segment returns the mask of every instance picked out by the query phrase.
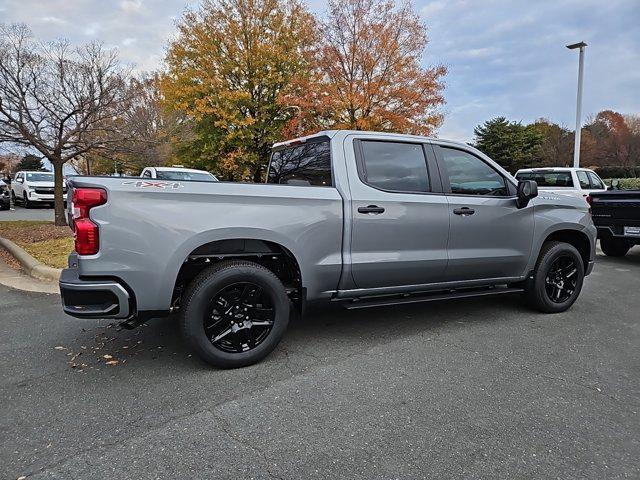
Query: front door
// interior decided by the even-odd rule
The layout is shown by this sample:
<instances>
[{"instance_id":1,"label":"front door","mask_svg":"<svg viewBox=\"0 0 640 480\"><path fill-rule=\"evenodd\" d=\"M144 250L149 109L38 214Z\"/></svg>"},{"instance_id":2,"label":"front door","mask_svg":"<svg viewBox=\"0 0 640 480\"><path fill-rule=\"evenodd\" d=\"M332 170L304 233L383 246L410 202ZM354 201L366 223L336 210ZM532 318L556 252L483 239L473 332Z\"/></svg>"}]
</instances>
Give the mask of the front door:
<instances>
[{"instance_id":1,"label":"front door","mask_svg":"<svg viewBox=\"0 0 640 480\"><path fill-rule=\"evenodd\" d=\"M440 146L434 146L438 160L449 205L450 227L448 250L449 259L446 275L447 281L459 281L523 276L531 254L534 224L533 205L518 209L516 203L516 187L489 163L472 153L463 149Z\"/></svg>"},{"instance_id":2,"label":"front door","mask_svg":"<svg viewBox=\"0 0 640 480\"><path fill-rule=\"evenodd\" d=\"M416 285L442 281L447 263L447 244L449 228L449 217L447 200L443 194L433 151L428 144L399 141L360 139L353 142L357 164L356 178L350 182L352 223L351 242L351 272L356 287L362 289Z\"/></svg>"}]
</instances>

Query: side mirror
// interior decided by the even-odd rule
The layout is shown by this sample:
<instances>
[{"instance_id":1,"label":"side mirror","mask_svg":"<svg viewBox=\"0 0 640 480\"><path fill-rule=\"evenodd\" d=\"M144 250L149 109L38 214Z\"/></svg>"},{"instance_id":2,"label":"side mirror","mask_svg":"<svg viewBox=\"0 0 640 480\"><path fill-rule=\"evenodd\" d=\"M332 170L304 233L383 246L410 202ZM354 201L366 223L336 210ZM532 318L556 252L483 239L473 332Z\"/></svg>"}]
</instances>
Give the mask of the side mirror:
<instances>
[{"instance_id":1,"label":"side mirror","mask_svg":"<svg viewBox=\"0 0 640 480\"><path fill-rule=\"evenodd\" d=\"M24 182L23 178L20 178L16 180L18 183L22 183Z\"/></svg>"},{"instance_id":2,"label":"side mirror","mask_svg":"<svg viewBox=\"0 0 640 480\"><path fill-rule=\"evenodd\" d=\"M522 180L518 182L517 193L517 208L522 208L526 207L531 199L538 196L538 190L537 183L532 180Z\"/></svg>"}]
</instances>

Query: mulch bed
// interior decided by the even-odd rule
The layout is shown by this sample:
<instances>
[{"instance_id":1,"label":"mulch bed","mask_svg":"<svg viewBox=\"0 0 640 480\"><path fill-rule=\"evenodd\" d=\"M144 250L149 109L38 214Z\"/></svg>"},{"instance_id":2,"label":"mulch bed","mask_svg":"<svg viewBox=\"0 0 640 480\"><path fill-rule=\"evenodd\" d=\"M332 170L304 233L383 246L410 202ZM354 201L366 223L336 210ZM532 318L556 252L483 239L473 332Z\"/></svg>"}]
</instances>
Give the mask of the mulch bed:
<instances>
[{"instance_id":1,"label":"mulch bed","mask_svg":"<svg viewBox=\"0 0 640 480\"><path fill-rule=\"evenodd\" d=\"M72 238L73 234L68 226L55 226L52 222L40 221L4 221L0 223L0 236L9 240L28 250L31 255L43 262L55 267L65 266L64 262L58 258L56 260L56 255L66 258L67 252L56 252L54 247L61 248L53 242L47 243L47 248L53 249L48 253L39 255L35 252L29 251L28 245L64 238ZM4 249L0 247L0 259L13 268L19 270L21 267L18 261ZM36 246L32 249L38 250L42 250L42 245ZM52 259L55 260L52 264Z\"/></svg>"},{"instance_id":2,"label":"mulch bed","mask_svg":"<svg viewBox=\"0 0 640 480\"><path fill-rule=\"evenodd\" d=\"M25 244L32 243L59 238L72 237L73 233L68 226L55 226L49 222L0 222L0 236L1 236L17 244Z\"/></svg>"},{"instance_id":3,"label":"mulch bed","mask_svg":"<svg viewBox=\"0 0 640 480\"><path fill-rule=\"evenodd\" d=\"M0 247L0 260L7 264L10 267L16 270L20 270L21 266L17 260L10 254L4 248Z\"/></svg>"}]
</instances>

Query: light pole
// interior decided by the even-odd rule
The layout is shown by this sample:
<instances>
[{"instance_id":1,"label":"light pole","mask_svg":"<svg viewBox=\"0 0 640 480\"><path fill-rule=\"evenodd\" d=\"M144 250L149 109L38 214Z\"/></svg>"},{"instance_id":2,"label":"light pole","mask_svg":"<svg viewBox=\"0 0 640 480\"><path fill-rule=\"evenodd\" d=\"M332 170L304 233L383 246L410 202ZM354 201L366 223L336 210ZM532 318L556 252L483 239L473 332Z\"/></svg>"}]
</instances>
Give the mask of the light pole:
<instances>
[{"instance_id":1,"label":"light pole","mask_svg":"<svg viewBox=\"0 0 640 480\"><path fill-rule=\"evenodd\" d=\"M584 50L587 45L584 41L577 43L565 46L571 50L579 48L579 60L578 81L577 96L576 121L573 168L579 168L581 133L581 121L582 99L583 84L584 62Z\"/></svg>"}]
</instances>

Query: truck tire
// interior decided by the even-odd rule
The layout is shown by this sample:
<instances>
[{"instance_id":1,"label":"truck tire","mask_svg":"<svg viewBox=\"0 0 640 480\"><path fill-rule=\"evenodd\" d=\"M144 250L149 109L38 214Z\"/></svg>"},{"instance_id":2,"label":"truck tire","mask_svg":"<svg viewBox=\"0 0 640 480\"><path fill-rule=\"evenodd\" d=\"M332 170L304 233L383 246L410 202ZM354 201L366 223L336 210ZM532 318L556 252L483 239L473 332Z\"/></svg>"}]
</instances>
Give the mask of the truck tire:
<instances>
[{"instance_id":1,"label":"truck tire","mask_svg":"<svg viewBox=\"0 0 640 480\"><path fill-rule=\"evenodd\" d=\"M25 209L28 209L32 207L32 202L29 201L26 193L27 192L23 193L23 205Z\"/></svg>"},{"instance_id":2,"label":"truck tire","mask_svg":"<svg viewBox=\"0 0 640 480\"><path fill-rule=\"evenodd\" d=\"M584 276L584 266L582 258L574 246L564 242L553 241L543 244L534 272L533 277L528 280L525 286L525 295L530 305L537 310L546 313L557 313L565 311L571 307L579 295L583 284Z\"/></svg>"},{"instance_id":3,"label":"truck tire","mask_svg":"<svg viewBox=\"0 0 640 480\"><path fill-rule=\"evenodd\" d=\"M221 262L202 271L188 286L182 301L180 323L183 336L199 357L211 365L221 368L236 368L251 365L263 359L275 348L282 338L289 322L291 305L283 284L271 271L258 264L247 261L230 260Z\"/></svg>"},{"instance_id":4,"label":"truck tire","mask_svg":"<svg viewBox=\"0 0 640 480\"><path fill-rule=\"evenodd\" d=\"M606 237L600 239L600 245L602 250L605 255L615 257L621 257L626 255L629 250L631 245L626 240L613 238L614 237Z\"/></svg>"}]
</instances>

